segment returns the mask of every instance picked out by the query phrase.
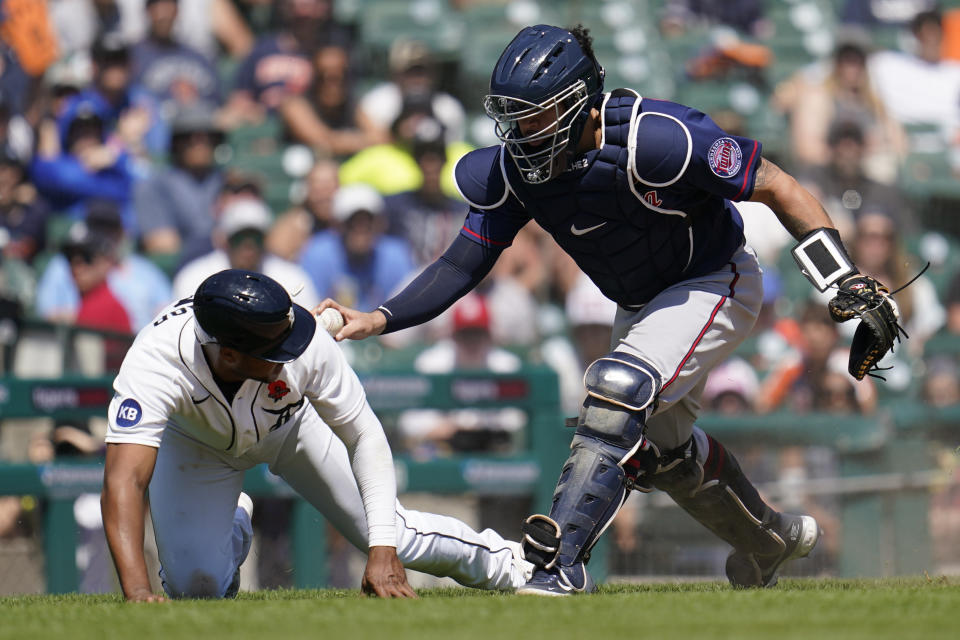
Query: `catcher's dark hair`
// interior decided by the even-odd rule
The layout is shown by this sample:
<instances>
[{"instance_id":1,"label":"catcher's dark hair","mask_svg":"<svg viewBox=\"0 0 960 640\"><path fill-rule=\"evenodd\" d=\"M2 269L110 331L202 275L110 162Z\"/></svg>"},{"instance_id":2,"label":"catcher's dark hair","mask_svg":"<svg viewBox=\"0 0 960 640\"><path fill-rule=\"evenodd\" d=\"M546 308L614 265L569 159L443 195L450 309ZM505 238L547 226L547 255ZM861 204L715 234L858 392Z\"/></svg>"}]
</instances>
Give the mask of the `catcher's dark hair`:
<instances>
[{"instance_id":1,"label":"catcher's dark hair","mask_svg":"<svg viewBox=\"0 0 960 640\"><path fill-rule=\"evenodd\" d=\"M583 51L596 65L598 63L593 50L593 38L589 35L590 29L578 23L575 27L568 29L571 34L572 34Z\"/></svg>"}]
</instances>

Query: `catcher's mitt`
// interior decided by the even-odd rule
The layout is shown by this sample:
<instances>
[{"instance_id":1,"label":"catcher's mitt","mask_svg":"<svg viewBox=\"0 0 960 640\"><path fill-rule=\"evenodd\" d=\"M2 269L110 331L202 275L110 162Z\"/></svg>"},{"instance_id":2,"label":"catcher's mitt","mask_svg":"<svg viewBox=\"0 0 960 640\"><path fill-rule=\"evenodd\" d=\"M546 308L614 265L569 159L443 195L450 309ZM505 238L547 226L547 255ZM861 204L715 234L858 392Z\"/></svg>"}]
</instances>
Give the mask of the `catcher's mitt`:
<instances>
[{"instance_id":1,"label":"catcher's mitt","mask_svg":"<svg viewBox=\"0 0 960 640\"><path fill-rule=\"evenodd\" d=\"M899 324L900 315L896 304L886 287L870 276L858 274L841 281L837 294L829 301L828 308L832 319L838 323L853 319L860 320L851 345L848 366L849 373L859 381L867 375L874 376L874 371L878 370L877 363L893 346L895 341L900 342L900 336L909 337Z\"/></svg>"}]
</instances>

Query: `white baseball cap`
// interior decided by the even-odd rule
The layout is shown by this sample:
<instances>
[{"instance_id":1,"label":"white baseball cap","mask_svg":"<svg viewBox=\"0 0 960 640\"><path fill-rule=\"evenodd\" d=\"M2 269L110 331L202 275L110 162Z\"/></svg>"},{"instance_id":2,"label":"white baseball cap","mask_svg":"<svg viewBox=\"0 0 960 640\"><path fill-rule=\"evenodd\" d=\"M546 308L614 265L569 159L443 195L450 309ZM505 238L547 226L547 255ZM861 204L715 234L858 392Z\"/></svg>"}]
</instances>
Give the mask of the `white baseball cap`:
<instances>
[{"instance_id":1,"label":"white baseball cap","mask_svg":"<svg viewBox=\"0 0 960 640\"><path fill-rule=\"evenodd\" d=\"M344 186L338 189L333 198L332 211L334 218L340 222L345 222L355 213L359 211L367 211L376 216L381 215L384 211L384 202L382 196L372 187L363 183Z\"/></svg>"},{"instance_id":2,"label":"white baseball cap","mask_svg":"<svg viewBox=\"0 0 960 640\"><path fill-rule=\"evenodd\" d=\"M254 198L242 198L230 203L223 211L218 227L229 237L243 230L252 229L266 233L271 227L273 219L271 212L262 202Z\"/></svg>"}]
</instances>

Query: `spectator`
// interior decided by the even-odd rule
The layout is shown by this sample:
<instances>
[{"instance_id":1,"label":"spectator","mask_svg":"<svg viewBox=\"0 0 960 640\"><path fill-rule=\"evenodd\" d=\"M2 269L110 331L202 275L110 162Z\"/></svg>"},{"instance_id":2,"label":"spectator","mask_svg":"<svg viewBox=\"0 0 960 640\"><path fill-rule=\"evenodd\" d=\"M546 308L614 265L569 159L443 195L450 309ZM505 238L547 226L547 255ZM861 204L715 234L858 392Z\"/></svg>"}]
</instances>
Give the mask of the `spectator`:
<instances>
[{"instance_id":1,"label":"spectator","mask_svg":"<svg viewBox=\"0 0 960 640\"><path fill-rule=\"evenodd\" d=\"M514 408L485 410L471 408L454 411L420 410L405 411L399 416L398 424L404 447L415 456L425 458L457 452L508 452L526 422L523 412ZM472 291L452 306L452 334L419 354L413 365L419 373L434 374L468 371L486 371L496 373L514 373L521 368L522 362L518 356L498 346L490 333L490 310L482 296Z\"/></svg>"},{"instance_id":2,"label":"spectator","mask_svg":"<svg viewBox=\"0 0 960 640\"><path fill-rule=\"evenodd\" d=\"M795 160L802 164L820 167L829 166L834 144L831 140L834 124L842 122L858 129L864 151L865 172L874 178L889 184L895 180L900 158L904 155L906 142L903 131L897 122L890 117L873 87L867 65L867 40L852 35L835 48L829 73L821 80L808 79L789 107L792 147Z\"/></svg>"},{"instance_id":3,"label":"spectator","mask_svg":"<svg viewBox=\"0 0 960 640\"><path fill-rule=\"evenodd\" d=\"M200 53L211 61L216 59L222 52L232 58L241 58L248 54L253 45L253 34L232 0L191 0L187 1L169 0L179 5L176 18L172 26L174 38L184 45ZM148 29L150 0L120 0L123 32L130 41L140 40Z\"/></svg>"},{"instance_id":4,"label":"spectator","mask_svg":"<svg viewBox=\"0 0 960 640\"><path fill-rule=\"evenodd\" d=\"M609 352L612 328L617 306L615 302L605 297L596 285L581 271L576 282L567 295L564 304L565 316L569 324L570 339L560 336L549 337L540 344L540 352L544 361L558 374L561 396L561 404L566 415L577 415L584 396L583 374L587 366L597 358Z\"/></svg>"},{"instance_id":5,"label":"spectator","mask_svg":"<svg viewBox=\"0 0 960 640\"><path fill-rule=\"evenodd\" d=\"M916 229L917 225L906 202L897 188L880 183L867 176L866 162L869 157L862 127L857 123L849 121L839 121L831 124L827 139L829 160L826 166L808 171L800 176L800 182L818 198L843 234L849 238L858 218L866 213L879 212L888 215L895 220L902 233L909 233Z\"/></svg>"},{"instance_id":6,"label":"spectator","mask_svg":"<svg viewBox=\"0 0 960 640\"><path fill-rule=\"evenodd\" d=\"M233 91L227 109L228 121L234 125L262 120L267 110L275 110L287 97L304 93L310 85L313 74L309 57L320 43L338 42L350 44L351 38L344 28L332 20L331 0L282 0L279 4L280 28L278 32L260 38L237 71Z\"/></svg>"},{"instance_id":7,"label":"spectator","mask_svg":"<svg viewBox=\"0 0 960 640\"><path fill-rule=\"evenodd\" d=\"M938 126L951 141L960 123L960 64L941 59L941 47L943 34L940 13L936 11L926 11L917 15L911 23L911 31L917 43L916 54L890 51L876 53L871 60L870 73L876 84L877 91L887 111L895 120L905 125L925 124ZM909 78L909 90L904 90L904 78Z\"/></svg>"},{"instance_id":8,"label":"spectator","mask_svg":"<svg viewBox=\"0 0 960 640\"><path fill-rule=\"evenodd\" d=\"M840 336L837 324L832 321L822 303L810 300L801 313L799 342L798 348L784 355L762 382L759 391L756 395L755 408L758 413L766 413L778 408L783 408L800 413L835 407L833 394L838 390L840 380L853 389L858 413L871 414L876 407L876 389L870 380L861 381L854 388L852 381L846 373L849 350L840 346Z\"/></svg>"},{"instance_id":9,"label":"spectator","mask_svg":"<svg viewBox=\"0 0 960 640\"><path fill-rule=\"evenodd\" d=\"M827 370L814 390L812 409L819 412L852 415L860 412L860 406L856 393L856 389L847 372L836 366Z\"/></svg>"},{"instance_id":10,"label":"spectator","mask_svg":"<svg viewBox=\"0 0 960 640\"><path fill-rule=\"evenodd\" d=\"M65 112L67 104L71 101L92 82L92 69L89 59L81 59L76 57L71 59L63 58L50 67L43 77L44 93L47 100L47 108L40 125L56 131L57 127L55 119L57 115ZM38 142L42 139L42 135L37 134Z\"/></svg>"},{"instance_id":11,"label":"spectator","mask_svg":"<svg viewBox=\"0 0 960 640\"><path fill-rule=\"evenodd\" d=\"M47 3L61 56L66 59L76 54L85 55L99 36L108 33L122 33L124 25L122 18L121 7L116 0L57 0ZM128 37L132 35L130 32L122 34Z\"/></svg>"},{"instance_id":12,"label":"spectator","mask_svg":"<svg viewBox=\"0 0 960 640\"><path fill-rule=\"evenodd\" d=\"M48 141L33 159L30 172L34 185L55 210L79 218L85 212L86 202L92 198L108 199L119 207L127 231L133 231L136 225L131 202L131 194L136 176L136 171L133 158L120 147L109 143L106 138L109 113L100 101L84 99L68 103L67 110L59 119L59 140ZM48 149L56 150L51 154Z\"/></svg>"},{"instance_id":13,"label":"spectator","mask_svg":"<svg viewBox=\"0 0 960 640\"><path fill-rule=\"evenodd\" d=\"M666 35L677 35L698 24L715 25L724 25L732 27L745 34L758 35L765 27L763 0L727 0L723 2L716 2L712 0L667 0L661 24L661 28Z\"/></svg>"},{"instance_id":14,"label":"spectator","mask_svg":"<svg viewBox=\"0 0 960 640\"><path fill-rule=\"evenodd\" d=\"M382 129L389 129L402 113L405 105L410 99L425 102L445 130L448 142L465 140L465 112L459 100L437 88L438 81L436 65L427 45L420 41L404 39L397 39L390 48L389 63L392 79L373 87L361 98L359 111Z\"/></svg>"},{"instance_id":15,"label":"spectator","mask_svg":"<svg viewBox=\"0 0 960 640\"><path fill-rule=\"evenodd\" d=\"M214 123L212 111L202 105L195 105L182 110L172 121L170 167L159 171L139 185L135 193L136 209L141 244L147 254L175 254L199 238L209 238L214 225L213 210L216 199L223 185L223 172L216 166L214 150L222 140L222 134Z\"/></svg>"},{"instance_id":16,"label":"spectator","mask_svg":"<svg viewBox=\"0 0 960 640\"><path fill-rule=\"evenodd\" d=\"M920 270L914 261L908 260L898 237L896 222L887 215L873 213L865 213L859 217L850 249L851 256L861 272L889 283L892 288L906 283ZM906 343L907 350L914 355L922 353L924 342L945 324L947 314L939 301L933 283L925 276L921 276L895 296L901 315L901 324L911 338ZM852 332L855 328L842 325L845 331Z\"/></svg>"},{"instance_id":17,"label":"spectator","mask_svg":"<svg viewBox=\"0 0 960 640\"><path fill-rule=\"evenodd\" d=\"M309 89L303 94L292 94L284 98L279 105L279 112L291 139L309 146L319 153L345 157L372 145L387 142L389 138L387 127L379 125L357 108L352 92L351 80L354 74L350 70L349 51L344 43L325 43L312 56L313 81Z\"/></svg>"},{"instance_id":18,"label":"spectator","mask_svg":"<svg viewBox=\"0 0 960 640\"><path fill-rule=\"evenodd\" d=\"M741 358L733 357L711 371L705 384L703 398L707 408L711 411L725 415L740 415L752 412L760 384L756 372L750 364Z\"/></svg>"},{"instance_id":19,"label":"spectator","mask_svg":"<svg viewBox=\"0 0 960 640\"><path fill-rule=\"evenodd\" d=\"M960 334L960 271L952 277L949 285L945 300L947 311L946 327L949 332L953 334Z\"/></svg>"},{"instance_id":20,"label":"spectator","mask_svg":"<svg viewBox=\"0 0 960 640\"><path fill-rule=\"evenodd\" d=\"M91 50L93 84L66 103L66 113L69 113L72 105L88 103L104 119L105 136L110 138L111 145L117 145L134 155L144 155L144 141L153 124L149 103L137 90L132 76L130 48L125 40L117 33L106 33L95 41ZM64 124L60 122L61 132Z\"/></svg>"},{"instance_id":21,"label":"spectator","mask_svg":"<svg viewBox=\"0 0 960 640\"><path fill-rule=\"evenodd\" d=\"M228 205L224 210L214 234L216 250L186 264L175 276L173 290L176 300L192 296L201 282L209 276L225 269L234 268L263 273L278 281L290 290L295 302L307 308L315 307L319 300L309 276L300 266L267 253L264 248L264 240L272 222L272 215L262 202L252 198L243 198Z\"/></svg>"},{"instance_id":22,"label":"spectator","mask_svg":"<svg viewBox=\"0 0 960 640\"><path fill-rule=\"evenodd\" d=\"M414 268L410 249L406 242L398 238L382 235L386 225L383 198L370 186L358 184L340 188L334 197L333 212L338 228L319 232L310 239L302 254L301 263L312 278L317 292L321 298L330 297L346 305L361 309L372 310L402 283Z\"/></svg>"},{"instance_id":23,"label":"spectator","mask_svg":"<svg viewBox=\"0 0 960 640\"><path fill-rule=\"evenodd\" d=\"M34 271L20 259L13 257L7 257L4 253L4 246L6 241L5 230L0 227L0 374L9 375L12 368L14 351L26 310L32 308L36 287Z\"/></svg>"},{"instance_id":24,"label":"spectator","mask_svg":"<svg viewBox=\"0 0 960 640\"><path fill-rule=\"evenodd\" d=\"M67 264L72 281L78 295L78 305L73 313L45 315L47 319L75 324L81 326L129 333L132 328L128 314L109 286L108 275L114 264L110 239L100 230L80 221L72 226L62 249L62 254ZM41 280L41 290L44 284Z\"/></svg>"},{"instance_id":25,"label":"spectator","mask_svg":"<svg viewBox=\"0 0 960 640\"><path fill-rule=\"evenodd\" d=\"M35 140L34 131L26 117L17 110L17 104L6 88L0 88L0 146L8 149L24 164L29 163L34 150Z\"/></svg>"},{"instance_id":26,"label":"spectator","mask_svg":"<svg viewBox=\"0 0 960 640\"><path fill-rule=\"evenodd\" d=\"M423 175L412 154L414 141L435 139L446 129L434 115L428 99L423 96L408 96L401 112L391 127L392 143L375 145L359 152L341 164L340 183L346 185L361 183L372 185L382 194L387 195L418 189L423 181ZM451 197L459 197L453 175L455 164L471 148L465 143L450 143L450 137L443 133L446 144L446 161L441 178L443 192Z\"/></svg>"},{"instance_id":27,"label":"spectator","mask_svg":"<svg viewBox=\"0 0 960 640\"><path fill-rule=\"evenodd\" d=\"M937 6L937 0L899 0L892 2L888 0L846 0L842 6L841 13L842 22L873 27L899 27L908 25L919 13L932 10Z\"/></svg>"},{"instance_id":28,"label":"spectator","mask_svg":"<svg viewBox=\"0 0 960 640\"><path fill-rule=\"evenodd\" d=\"M88 50L97 36L104 33L117 32L130 42L140 40L147 30L145 10L146 0L55 0L47 2L63 56L71 56ZM213 59L218 55L220 45L232 57L241 57L248 53L254 38L231 0L190 0L181 4L173 31L177 40Z\"/></svg>"},{"instance_id":29,"label":"spectator","mask_svg":"<svg viewBox=\"0 0 960 640\"><path fill-rule=\"evenodd\" d=\"M309 237L334 225L332 209L334 196L339 186L338 173L340 164L326 157L317 160L305 178L305 191L302 203L278 217L267 238L267 248L276 255L291 261L299 261L301 252Z\"/></svg>"},{"instance_id":30,"label":"spectator","mask_svg":"<svg viewBox=\"0 0 960 640\"><path fill-rule=\"evenodd\" d=\"M20 159L9 147L4 146L0 148L0 234L4 234L6 238L2 252L5 257L18 259L28 263L32 261L35 255L45 248L47 218L49 213L46 204L39 198L35 188L25 180L25 171Z\"/></svg>"},{"instance_id":31,"label":"spectator","mask_svg":"<svg viewBox=\"0 0 960 640\"><path fill-rule=\"evenodd\" d=\"M538 301L544 299L549 276L548 267L544 258L544 246L554 245L553 239L539 227L527 224L514 238L512 244L503 251L487 278L480 284L493 310L493 335L501 344L524 345L530 346L538 340L537 307ZM569 294L570 289L565 289L563 295Z\"/></svg>"},{"instance_id":32,"label":"spectator","mask_svg":"<svg viewBox=\"0 0 960 640\"><path fill-rule=\"evenodd\" d=\"M149 259L130 251L130 241L125 235L116 207L107 201L92 201L84 221L76 223L70 229L68 240L61 253L50 259L42 275L37 290L36 312L40 317L54 321L75 322L80 316L80 311L83 306L86 283L90 280L99 281L102 270L112 296L124 309L123 321L118 323L118 327L126 326L128 330L141 328L152 321L157 312L172 301L170 281ZM97 296L107 300L107 293L97 289ZM98 324L102 328L117 328ZM110 320L104 315L104 323Z\"/></svg>"},{"instance_id":33,"label":"spectator","mask_svg":"<svg viewBox=\"0 0 960 640\"><path fill-rule=\"evenodd\" d=\"M926 361L926 374L923 379L922 400L930 407L941 408L960 404L960 376L955 359L948 356L935 356Z\"/></svg>"},{"instance_id":34,"label":"spectator","mask_svg":"<svg viewBox=\"0 0 960 640\"><path fill-rule=\"evenodd\" d=\"M212 210L213 225L215 226L228 206L235 202L250 199L259 202L263 200L263 187L260 175L236 169L227 169L223 175L223 183L215 199ZM189 241L184 243L179 255L178 269L194 259L214 250L213 235L202 236L194 234Z\"/></svg>"},{"instance_id":35,"label":"spectator","mask_svg":"<svg viewBox=\"0 0 960 640\"><path fill-rule=\"evenodd\" d=\"M452 310L452 331L449 338L439 341L419 354L414 363L415 369L421 373L445 373L456 370L490 371L496 373L511 373L520 369L522 362L517 355L498 346L492 337L490 310L485 299L473 291L456 303Z\"/></svg>"},{"instance_id":36,"label":"spectator","mask_svg":"<svg viewBox=\"0 0 960 640\"><path fill-rule=\"evenodd\" d=\"M420 188L386 196L385 203L388 224L387 233L405 239L412 247L416 263L421 266L431 263L440 256L459 231L468 208L463 201L449 197L443 191L441 181L443 168L446 162L446 151L442 131L427 127L425 133L433 136L422 135L415 137L412 143L412 154L423 177Z\"/></svg>"},{"instance_id":37,"label":"spectator","mask_svg":"<svg viewBox=\"0 0 960 640\"><path fill-rule=\"evenodd\" d=\"M146 36L132 48L132 73L141 88L151 100L157 124L150 132L153 139L149 145L151 151L156 154L167 151L169 139L169 123L176 113L185 106L202 103L212 108L220 104L221 99L218 73L211 61L199 52L178 42L174 37L174 24L177 17L179 4L177 0L146 0L146 13L149 19L149 26Z\"/></svg>"}]
</instances>

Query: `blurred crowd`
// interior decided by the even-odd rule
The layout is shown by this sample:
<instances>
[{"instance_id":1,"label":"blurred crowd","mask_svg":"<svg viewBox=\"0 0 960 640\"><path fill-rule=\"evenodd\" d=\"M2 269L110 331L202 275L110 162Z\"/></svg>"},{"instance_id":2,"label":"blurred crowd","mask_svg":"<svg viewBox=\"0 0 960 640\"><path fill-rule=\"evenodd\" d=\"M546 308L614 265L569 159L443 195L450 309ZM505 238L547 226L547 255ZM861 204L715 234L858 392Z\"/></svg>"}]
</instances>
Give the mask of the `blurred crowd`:
<instances>
[{"instance_id":1,"label":"blurred crowd","mask_svg":"<svg viewBox=\"0 0 960 640\"><path fill-rule=\"evenodd\" d=\"M492 141L492 125L482 119L477 88L463 81L466 66L492 68L496 57L478 61L437 50L432 42L401 33L378 49L363 40L372 0L4 0L0 17L0 344L13 345L24 320L41 320L125 333L137 332L170 302L189 296L204 277L229 266L266 272L285 285L306 308L326 297L370 311L441 254L460 228L467 209L452 181L452 166L464 152ZM775 3L758 0L650 0L643 20L667 47L695 36L702 44L667 72L677 92L657 97L684 101L685 89L748 81L783 128L761 137L743 109L697 104L731 132L760 137L772 158L792 172L826 205L859 269L896 288L931 264L930 269L896 296L909 339L885 360L886 380L855 383L845 370L852 326L836 326L789 256L790 239L767 208L749 202L741 205L747 237L764 265L765 306L754 333L735 358L714 370L703 394L708 410L728 415L779 411L871 415L888 403L909 399L942 408L960 403L960 264L956 221L930 219L928 201L902 189L918 155L936 151L950 171L960 171L960 9L926 0L833 0ZM526 363L550 365L559 373L563 410L572 416L582 400L582 370L608 349L614 308L541 228L526 226L481 287L434 322L379 340L380 350L345 346L358 370L401 361L425 373L470 369L513 373ZM444 415L419 411L397 419L395 445L425 457L456 451L509 451L525 418L507 410ZM494 49L497 53L519 27L567 6L561 24L582 16L590 2L419 1L403 4L413 13L501 11L508 26ZM797 7L829 7L829 40L804 40L808 58L788 73L776 72L777 10L801 26L812 19ZM630 2L594 2L616 18ZM102 353L106 370L117 367L123 349ZM613 81L616 69L597 47ZM794 459L784 470L804 467Z\"/></svg>"}]
</instances>

